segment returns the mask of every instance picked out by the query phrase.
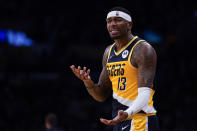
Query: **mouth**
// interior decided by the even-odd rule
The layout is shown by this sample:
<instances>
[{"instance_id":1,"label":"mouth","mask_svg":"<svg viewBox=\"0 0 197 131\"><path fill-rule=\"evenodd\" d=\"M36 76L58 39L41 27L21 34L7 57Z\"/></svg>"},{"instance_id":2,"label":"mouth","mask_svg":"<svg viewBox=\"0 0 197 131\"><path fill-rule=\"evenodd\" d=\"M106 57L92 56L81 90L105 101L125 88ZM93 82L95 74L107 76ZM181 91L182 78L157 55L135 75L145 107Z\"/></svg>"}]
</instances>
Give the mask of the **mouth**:
<instances>
[{"instance_id":1,"label":"mouth","mask_svg":"<svg viewBox=\"0 0 197 131\"><path fill-rule=\"evenodd\" d=\"M116 35L120 32L117 30L112 30L110 31L111 35Z\"/></svg>"}]
</instances>

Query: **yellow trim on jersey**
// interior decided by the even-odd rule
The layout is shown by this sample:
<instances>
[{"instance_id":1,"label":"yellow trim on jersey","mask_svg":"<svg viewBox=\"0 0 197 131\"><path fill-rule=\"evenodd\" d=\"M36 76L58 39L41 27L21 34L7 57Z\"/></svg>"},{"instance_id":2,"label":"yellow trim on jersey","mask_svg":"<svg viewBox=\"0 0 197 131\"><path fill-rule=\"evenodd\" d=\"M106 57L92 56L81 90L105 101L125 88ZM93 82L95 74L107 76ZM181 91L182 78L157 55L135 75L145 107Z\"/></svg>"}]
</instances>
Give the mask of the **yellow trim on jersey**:
<instances>
[{"instance_id":1,"label":"yellow trim on jersey","mask_svg":"<svg viewBox=\"0 0 197 131\"><path fill-rule=\"evenodd\" d=\"M135 69L138 69L132 65L131 62L131 56L135 47L141 42L146 40L139 40L132 48L128 58L128 62L131 67Z\"/></svg>"},{"instance_id":2,"label":"yellow trim on jersey","mask_svg":"<svg viewBox=\"0 0 197 131\"><path fill-rule=\"evenodd\" d=\"M114 50L115 55L118 55L124 50L137 38L139 37L137 36L136 36L132 38L129 43L128 43L124 46L117 52Z\"/></svg>"},{"instance_id":3,"label":"yellow trim on jersey","mask_svg":"<svg viewBox=\"0 0 197 131\"><path fill-rule=\"evenodd\" d=\"M138 117L145 117L149 116L156 115L156 113L150 113L146 114L142 113L137 113L137 114L129 116L127 119L128 120L134 119Z\"/></svg>"},{"instance_id":4,"label":"yellow trim on jersey","mask_svg":"<svg viewBox=\"0 0 197 131\"><path fill-rule=\"evenodd\" d=\"M148 104L149 106L153 106L153 101L152 101L154 93L156 92L152 89L151 93Z\"/></svg>"},{"instance_id":5,"label":"yellow trim on jersey","mask_svg":"<svg viewBox=\"0 0 197 131\"><path fill-rule=\"evenodd\" d=\"M111 50L115 43L113 44L112 44L109 50L107 58L107 63L108 61L110 56Z\"/></svg>"}]
</instances>

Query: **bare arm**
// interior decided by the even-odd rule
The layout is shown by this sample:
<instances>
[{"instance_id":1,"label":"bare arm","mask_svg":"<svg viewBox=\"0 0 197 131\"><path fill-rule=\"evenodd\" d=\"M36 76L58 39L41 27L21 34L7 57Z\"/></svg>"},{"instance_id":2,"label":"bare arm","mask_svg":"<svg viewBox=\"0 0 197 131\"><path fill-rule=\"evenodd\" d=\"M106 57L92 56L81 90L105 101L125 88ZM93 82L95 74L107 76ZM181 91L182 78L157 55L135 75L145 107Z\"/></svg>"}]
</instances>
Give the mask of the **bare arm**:
<instances>
[{"instance_id":1,"label":"bare arm","mask_svg":"<svg viewBox=\"0 0 197 131\"><path fill-rule=\"evenodd\" d=\"M138 87L148 87L152 88L153 84L153 82L155 74L156 67L157 57L156 53L153 47L149 44L145 42L141 42L143 43L139 43L134 49L134 51L132 55L131 60L132 65L134 65L137 69L138 67Z\"/></svg>"},{"instance_id":2,"label":"bare arm","mask_svg":"<svg viewBox=\"0 0 197 131\"><path fill-rule=\"evenodd\" d=\"M102 102L106 100L106 99L109 95L112 89L111 81L110 81L107 71L106 63L107 63L108 54L110 47L111 46L108 46L105 51L104 56L103 54L103 59L102 63L103 67L102 71L100 75L98 84L95 84L94 88L88 90L89 94L93 96L92 97L98 101Z\"/></svg>"},{"instance_id":3,"label":"bare arm","mask_svg":"<svg viewBox=\"0 0 197 131\"><path fill-rule=\"evenodd\" d=\"M102 65L103 63L103 68L99 78L99 80L98 84L94 84L94 83L91 79L89 75L90 71L90 69L87 70L87 73L86 71L86 67L82 68L84 69L82 71L80 65L77 70L72 64L71 68L73 72L77 77L83 81L86 86L88 90L88 93L96 100L100 102L103 102L109 95L112 89L111 81L110 80L108 76L106 65L107 62L108 52L110 48L110 46L108 46L105 51L104 55L103 56L103 60Z\"/></svg>"}]
</instances>

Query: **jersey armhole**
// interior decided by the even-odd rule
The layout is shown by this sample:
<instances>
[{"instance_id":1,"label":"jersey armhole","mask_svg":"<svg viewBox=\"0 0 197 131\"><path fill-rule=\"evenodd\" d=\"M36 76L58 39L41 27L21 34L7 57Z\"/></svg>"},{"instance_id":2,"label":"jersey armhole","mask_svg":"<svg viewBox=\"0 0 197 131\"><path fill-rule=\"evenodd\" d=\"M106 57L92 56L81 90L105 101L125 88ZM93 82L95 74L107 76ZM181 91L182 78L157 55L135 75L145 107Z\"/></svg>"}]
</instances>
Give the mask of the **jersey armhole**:
<instances>
[{"instance_id":1,"label":"jersey armhole","mask_svg":"<svg viewBox=\"0 0 197 131\"><path fill-rule=\"evenodd\" d=\"M113 44L112 44L109 50L107 58L107 64L111 53L112 47L113 47L115 43Z\"/></svg>"},{"instance_id":2,"label":"jersey armhole","mask_svg":"<svg viewBox=\"0 0 197 131\"><path fill-rule=\"evenodd\" d=\"M128 62L131 67L135 69L138 69L131 64L131 58L134 48L141 42L146 41L144 40L140 40L136 42L134 46L133 46L131 50L128 58Z\"/></svg>"}]
</instances>

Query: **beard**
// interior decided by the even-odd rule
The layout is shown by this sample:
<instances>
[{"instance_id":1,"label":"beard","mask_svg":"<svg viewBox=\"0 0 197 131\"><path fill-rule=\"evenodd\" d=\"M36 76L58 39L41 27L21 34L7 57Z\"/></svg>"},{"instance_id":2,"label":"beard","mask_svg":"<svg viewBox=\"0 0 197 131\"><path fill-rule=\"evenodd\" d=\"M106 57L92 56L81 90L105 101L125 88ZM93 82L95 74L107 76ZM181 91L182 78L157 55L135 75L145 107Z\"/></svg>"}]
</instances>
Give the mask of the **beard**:
<instances>
[{"instance_id":1,"label":"beard","mask_svg":"<svg viewBox=\"0 0 197 131\"><path fill-rule=\"evenodd\" d=\"M123 34L121 35L122 34L116 35L112 35L110 34L111 39L116 40L117 39L121 39L124 35Z\"/></svg>"},{"instance_id":2,"label":"beard","mask_svg":"<svg viewBox=\"0 0 197 131\"><path fill-rule=\"evenodd\" d=\"M119 36L110 36L112 40L113 38L113 40L120 39L121 38L120 34Z\"/></svg>"}]
</instances>

